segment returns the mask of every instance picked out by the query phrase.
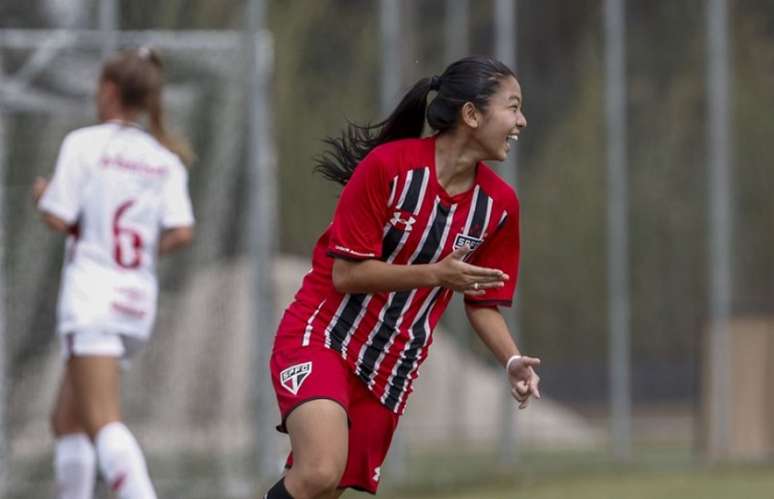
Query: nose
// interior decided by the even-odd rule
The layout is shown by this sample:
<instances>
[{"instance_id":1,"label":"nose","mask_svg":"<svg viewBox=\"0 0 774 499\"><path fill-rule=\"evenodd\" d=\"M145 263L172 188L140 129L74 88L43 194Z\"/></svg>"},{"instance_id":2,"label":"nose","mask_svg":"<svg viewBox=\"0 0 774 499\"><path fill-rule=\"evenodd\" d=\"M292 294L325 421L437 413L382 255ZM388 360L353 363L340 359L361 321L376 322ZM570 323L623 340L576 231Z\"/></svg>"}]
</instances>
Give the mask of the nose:
<instances>
[{"instance_id":1,"label":"nose","mask_svg":"<svg viewBox=\"0 0 774 499\"><path fill-rule=\"evenodd\" d=\"M526 128L527 124L527 120L525 115L523 113L519 113L519 115L517 119L517 127L520 129Z\"/></svg>"}]
</instances>

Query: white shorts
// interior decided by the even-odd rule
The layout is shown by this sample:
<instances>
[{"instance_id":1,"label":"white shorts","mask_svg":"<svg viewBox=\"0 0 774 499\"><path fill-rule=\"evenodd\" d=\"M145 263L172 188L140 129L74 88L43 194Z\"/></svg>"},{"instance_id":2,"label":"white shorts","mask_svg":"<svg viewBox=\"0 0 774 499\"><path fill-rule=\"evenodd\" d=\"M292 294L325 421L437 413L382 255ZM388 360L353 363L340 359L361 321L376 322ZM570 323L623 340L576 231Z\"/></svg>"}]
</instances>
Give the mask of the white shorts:
<instances>
[{"instance_id":1,"label":"white shorts","mask_svg":"<svg viewBox=\"0 0 774 499\"><path fill-rule=\"evenodd\" d=\"M138 338L116 333L112 333L89 331L83 331L60 335L60 342L62 349L62 354L64 358L87 356L99 356L114 357L127 360L134 356L142 347L146 341Z\"/></svg>"}]
</instances>

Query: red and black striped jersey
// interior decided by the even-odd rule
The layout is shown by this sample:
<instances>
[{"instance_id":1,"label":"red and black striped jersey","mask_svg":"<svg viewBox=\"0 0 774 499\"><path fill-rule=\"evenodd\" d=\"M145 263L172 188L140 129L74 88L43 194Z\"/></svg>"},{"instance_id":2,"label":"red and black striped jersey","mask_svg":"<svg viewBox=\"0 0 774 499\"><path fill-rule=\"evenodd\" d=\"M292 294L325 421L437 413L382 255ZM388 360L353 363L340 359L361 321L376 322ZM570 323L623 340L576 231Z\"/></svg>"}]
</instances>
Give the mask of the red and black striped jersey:
<instances>
[{"instance_id":1,"label":"red and black striped jersey","mask_svg":"<svg viewBox=\"0 0 774 499\"><path fill-rule=\"evenodd\" d=\"M275 349L323 345L338 351L356 373L385 406L402 415L419 366L427 356L434 328L448 304L453 291L440 287L414 289L409 291L366 294L344 294L337 292L332 283L333 258L359 260L374 258L396 265L428 264L441 260L456 248L467 245L473 250L466 258L471 264L500 269L510 276L504 287L487 291L484 295L466 298L467 303L490 306L511 304L517 279L520 252L519 233L519 202L513 189L482 162L477 165L474 186L466 192L451 196L438 183L435 167L435 137L420 139L403 139L378 146L361 161L341 194L332 222L315 246L311 271L305 277L300 289L284 314L275 341Z\"/></svg>"}]
</instances>

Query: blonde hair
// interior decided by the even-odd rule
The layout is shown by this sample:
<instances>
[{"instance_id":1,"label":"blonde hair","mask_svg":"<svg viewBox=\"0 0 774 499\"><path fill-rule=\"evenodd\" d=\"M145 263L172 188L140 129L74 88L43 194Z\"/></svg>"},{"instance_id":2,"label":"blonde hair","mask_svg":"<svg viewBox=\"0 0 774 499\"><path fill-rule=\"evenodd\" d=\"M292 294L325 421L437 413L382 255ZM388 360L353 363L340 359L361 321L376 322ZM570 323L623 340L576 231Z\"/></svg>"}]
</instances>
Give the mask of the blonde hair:
<instances>
[{"instance_id":1,"label":"blonde hair","mask_svg":"<svg viewBox=\"0 0 774 499\"><path fill-rule=\"evenodd\" d=\"M180 157L184 164L190 165L195 157L189 144L184 138L169 133L165 126L162 102L163 74L163 65L157 52L149 47L141 47L138 49L121 51L113 56L104 63L100 77L102 81L110 81L118 87L121 104L126 108L148 112L148 119L149 131L161 144Z\"/></svg>"}]
</instances>

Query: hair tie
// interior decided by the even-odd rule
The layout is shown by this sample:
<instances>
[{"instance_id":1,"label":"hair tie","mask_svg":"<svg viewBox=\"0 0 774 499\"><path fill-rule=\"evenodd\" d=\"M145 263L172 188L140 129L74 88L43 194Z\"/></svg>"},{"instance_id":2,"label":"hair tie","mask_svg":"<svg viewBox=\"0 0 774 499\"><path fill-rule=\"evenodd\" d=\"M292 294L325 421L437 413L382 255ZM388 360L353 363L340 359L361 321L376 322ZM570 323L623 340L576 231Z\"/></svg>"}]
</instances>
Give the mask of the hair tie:
<instances>
[{"instance_id":1,"label":"hair tie","mask_svg":"<svg viewBox=\"0 0 774 499\"><path fill-rule=\"evenodd\" d=\"M430 84L430 90L438 91L440 89L441 83L441 77L435 75L431 77Z\"/></svg>"},{"instance_id":2,"label":"hair tie","mask_svg":"<svg viewBox=\"0 0 774 499\"><path fill-rule=\"evenodd\" d=\"M142 59L146 60L150 60L152 53L151 49L147 46L143 46L137 49L137 56Z\"/></svg>"}]
</instances>

